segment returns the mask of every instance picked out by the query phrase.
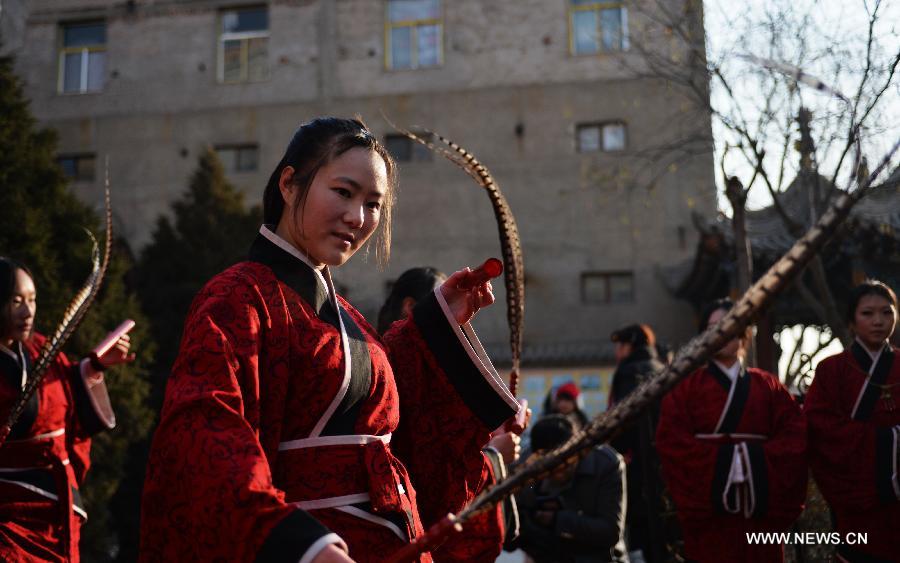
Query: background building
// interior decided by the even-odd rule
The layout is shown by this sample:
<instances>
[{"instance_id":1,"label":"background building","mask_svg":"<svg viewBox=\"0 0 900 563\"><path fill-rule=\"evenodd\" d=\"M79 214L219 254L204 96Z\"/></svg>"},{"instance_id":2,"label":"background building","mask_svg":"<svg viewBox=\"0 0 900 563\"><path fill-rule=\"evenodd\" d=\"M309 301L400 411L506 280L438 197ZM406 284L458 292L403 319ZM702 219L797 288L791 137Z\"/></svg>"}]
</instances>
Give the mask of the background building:
<instances>
[{"instance_id":1,"label":"background building","mask_svg":"<svg viewBox=\"0 0 900 563\"><path fill-rule=\"evenodd\" d=\"M118 228L136 250L149 240L155 220L183 190L202 147L213 145L250 202L258 201L268 176L298 123L320 114L361 115L400 160L400 187L391 264L383 271L358 257L336 275L350 299L372 320L392 280L408 267L428 264L449 272L499 254L496 228L487 198L462 171L393 133L386 119L415 130L427 127L464 145L492 170L516 216L524 247L527 278L525 357L529 379L522 386L525 395L539 402L550 384L572 378L584 385L589 411L603 406L612 361L608 335L614 328L637 321L651 324L664 342L683 342L694 330L692 307L671 295L671 271L690 266L697 241L690 214L712 215L716 208L711 149L676 159L659 158L661 147L687 137L711 138L710 119L662 79L637 78L641 49L670 50L665 29L657 27L643 2L596 2L584 0L290 0L251 3L245 0L6 0L0 15L5 51L14 53L37 119L60 132L60 161L81 198L100 205L104 163L108 159ZM500 364L508 353L505 313L500 305L478 316L478 331Z\"/></svg>"}]
</instances>

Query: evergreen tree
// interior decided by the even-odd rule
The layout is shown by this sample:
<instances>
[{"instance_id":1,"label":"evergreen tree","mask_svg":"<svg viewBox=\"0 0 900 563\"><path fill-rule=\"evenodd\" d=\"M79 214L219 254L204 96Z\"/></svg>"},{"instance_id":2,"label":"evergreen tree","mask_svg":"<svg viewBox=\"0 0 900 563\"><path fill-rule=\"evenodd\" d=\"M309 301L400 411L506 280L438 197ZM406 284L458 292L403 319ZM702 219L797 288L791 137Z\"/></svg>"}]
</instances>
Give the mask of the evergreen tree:
<instances>
[{"instance_id":1,"label":"evergreen tree","mask_svg":"<svg viewBox=\"0 0 900 563\"><path fill-rule=\"evenodd\" d=\"M159 347L154 372L162 377L155 377L155 391L157 399L161 398L164 380L176 357L185 318L195 295L211 277L246 257L250 242L262 221L262 213L258 205L246 210L243 194L230 184L225 177L221 163L213 150L207 149L199 158L199 165L183 198L173 204L173 220L163 216L159 217L151 242L143 251L138 268L138 291L145 309L151 317L151 331Z\"/></svg>"},{"instance_id":2,"label":"evergreen tree","mask_svg":"<svg viewBox=\"0 0 900 563\"><path fill-rule=\"evenodd\" d=\"M24 97L20 80L14 75L12 58L0 56L0 172L0 205L4 218L0 223L0 253L21 260L32 269L38 294L37 329L45 334L54 331L64 309L84 281L90 269L91 242L84 231L85 227L102 239L102 224L93 210L74 196L56 162L56 136L53 131L38 128ZM136 299L127 289L123 277L130 265L126 255L114 249L112 261L98 299L67 347L68 354L75 358L82 357L109 331L126 318L133 318L138 324L131 334L138 360L132 364L111 370L106 378L117 419L117 429L97 435L91 452L92 466L82 490L90 517L82 530L82 558L89 561L111 561L124 542L136 542L135 526L141 484L123 479L131 446L144 443L153 421L153 414L146 404L149 391L148 367L152 359L152 342L148 341L149 327ZM115 514L109 506L114 496L125 500ZM115 205L115 182L111 199Z\"/></svg>"}]
</instances>

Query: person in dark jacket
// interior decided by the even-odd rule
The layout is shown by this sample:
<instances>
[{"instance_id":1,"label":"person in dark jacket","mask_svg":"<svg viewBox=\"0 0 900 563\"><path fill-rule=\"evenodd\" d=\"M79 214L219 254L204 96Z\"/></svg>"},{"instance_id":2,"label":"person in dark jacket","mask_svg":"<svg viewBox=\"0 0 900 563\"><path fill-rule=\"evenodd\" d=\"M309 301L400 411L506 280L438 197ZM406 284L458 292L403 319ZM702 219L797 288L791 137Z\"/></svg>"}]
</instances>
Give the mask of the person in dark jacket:
<instances>
[{"instance_id":1,"label":"person in dark jacket","mask_svg":"<svg viewBox=\"0 0 900 563\"><path fill-rule=\"evenodd\" d=\"M625 457L627 469L627 483L628 519L626 525L627 544L633 562L642 561L657 563L664 561L665 540L660 519L662 482L659 476L659 463L653 443L659 415L658 401L634 423L611 442L612 446ZM622 400L643 382L664 367L657 357L655 335L649 326L642 324L633 324L613 332L611 336L618 365L612 379L610 397L610 406Z\"/></svg>"},{"instance_id":2,"label":"person in dark jacket","mask_svg":"<svg viewBox=\"0 0 900 563\"><path fill-rule=\"evenodd\" d=\"M521 524L521 532L517 545L537 563L559 563L628 562L624 539L624 530L626 507L625 492L625 465L622 457L607 445L595 447L577 463L563 468L550 476L527 487L517 494ZM542 418L532 427L531 444L535 455L540 455L559 446L574 434L574 423L564 415L554 414Z\"/></svg>"}]
</instances>

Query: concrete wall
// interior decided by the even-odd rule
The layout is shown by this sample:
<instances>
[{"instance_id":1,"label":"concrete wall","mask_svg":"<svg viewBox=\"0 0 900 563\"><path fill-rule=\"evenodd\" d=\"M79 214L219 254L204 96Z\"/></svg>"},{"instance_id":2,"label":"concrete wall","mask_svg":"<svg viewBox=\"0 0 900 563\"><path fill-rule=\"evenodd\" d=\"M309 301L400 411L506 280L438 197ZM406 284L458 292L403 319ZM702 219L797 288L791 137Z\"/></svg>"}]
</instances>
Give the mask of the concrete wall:
<instances>
[{"instance_id":1,"label":"concrete wall","mask_svg":"<svg viewBox=\"0 0 900 563\"><path fill-rule=\"evenodd\" d=\"M224 6L247 4L224 1L121 2L32 0L17 61L37 118L60 131L60 152L96 152L99 165L108 155L118 223L135 247L148 242L154 222L185 189L200 150L206 144L259 143L260 169L231 177L252 202L259 200L266 180L298 123L320 114L361 115L379 136L391 131L381 112L400 125L433 129L465 146L492 170L516 216L524 245L527 277L526 344L594 342L606 350L609 331L631 322L650 322L665 340L684 340L693 330L689 307L672 299L661 281L661 271L691 259L695 244L690 212L713 213L716 208L711 154L657 167L638 157L644 151L689 134L710 132L709 116L690 113L690 105L662 81L634 78L628 69L640 64L611 55L575 56L568 54L567 4L562 0L456 0L444 2L444 63L433 69L394 71L384 69L384 3L372 0L270 2L269 79L259 83L219 84L216 79L218 9ZM409 267L428 264L449 272L499 253L496 227L487 197L463 172L437 156L433 162L402 163L392 262L384 272L360 256L335 274L353 301L373 321L387 282ZM102 16L107 22L107 81L101 94L63 95L56 92L60 22ZM635 303L584 306L579 290L582 271L634 271ZM575 124L619 119L629 127L627 152L578 154L575 145ZM485 341L501 347L507 338L503 306L484 311L477 323ZM97 181L74 185L85 201L100 203L101 173ZM637 10L629 19L632 43L651 27Z\"/></svg>"}]
</instances>

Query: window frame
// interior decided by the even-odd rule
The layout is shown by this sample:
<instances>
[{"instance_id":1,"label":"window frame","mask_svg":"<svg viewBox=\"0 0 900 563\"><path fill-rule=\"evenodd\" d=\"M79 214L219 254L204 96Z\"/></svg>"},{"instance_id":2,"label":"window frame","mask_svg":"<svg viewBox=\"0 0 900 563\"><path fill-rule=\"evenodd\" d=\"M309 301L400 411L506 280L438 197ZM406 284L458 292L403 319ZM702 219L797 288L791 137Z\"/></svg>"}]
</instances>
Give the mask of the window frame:
<instances>
[{"instance_id":1,"label":"window frame","mask_svg":"<svg viewBox=\"0 0 900 563\"><path fill-rule=\"evenodd\" d=\"M231 7L220 9L217 18L217 81L221 84L239 84L266 81L269 77L269 40L271 36L271 27L269 15L269 6L264 4L235 7ZM266 31L227 32L223 31L224 19L226 14L261 9L266 12ZM266 38L266 63L265 76L258 79L249 79L249 40ZM240 41L240 78L233 80L225 80L225 41Z\"/></svg>"},{"instance_id":2,"label":"window frame","mask_svg":"<svg viewBox=\"0 0 900 563\"><path fill-rule=\"evenodd\" d=\"M55 157L55 162L69 182L74 183L90 183L96 181L96 169L97 157L96 153L90 152L76 152L72 153L58 153ZM77 173L78 169L78 161L89 159L94 160L93 173L90 177L79 177ZM67 159L73 159L75 162L76 175L70 176L65 173L61 161Z\"/></svg>"},{"instance_id":3,"label":"window frame","mask_svg":"<svg viewBox=\"0 0 900 563\"><path fill-rule=\"evenodd\" d=\"M620 153L628 150L629 143L628 124L623 120L610 120L606 121L575 123L575 144L576 152L580 154L603 153ZM621 126L624 131L624 143L622 148L611 149L607 148L604 139L604 130L611 126ZM584 129L596 127L599 131L599 148L595 150L582 150L581 146L581 137L580 132Z\"/></svg>"},{"instance_id":4,"label":"window frame","mask_svg":"<svg viewBox=\"0 0 900 563\"><path fill-rule=\"evenodd\" d=\"M225 174L239 174L254 173L259 171L259 164L260 148L258 143L223 143L212 146L223 167ZM238 167L240 162L241 153L248 150L252 150L256 152L255 159L256 166L251 169L242 169ZM227 168L222 158L221 151L234 151L234 168Z\"/></svg>"},{"instance_id":5,"label":"window frame","mask_svg":"<svg viewBox=\"0 0 900 563\"><path fill-rule=\"evenodd\" d=\"M106 81L104 76L99 89L88 89L89 82L88 78L90 53L108 52L107 45L107 20L93 20L59 22L58 27L59 31L58 54L57 94L66 95L78 95L102 92ZM104 42L100 44L84 45L68 48L65 44L65 33L67 28L102 24L104 32ZM68 54L81 54L81 66L79 76L79 90L65 91L65 61ZM106 63L104 60L104 75Z\"/></svg>"},{"instance_id":6,"label":"window frame","mask_svg":"<svg viewBox=\"0 0 900 563\"><path fill-rule=\"evenodd\" d=\"M594 56L629 51L628 14L625 0L597 0L589 4L577 5L571 0L566 0L567 6L568 47L570 56ZM579 12L586 12L591 11L596 12L598 25L597 32L596 50L591 52L584 52L576 51L575 34L575 14ZM602 43L602 24L601 11L614 8L618 8L620 12L621 32L621 41L618 49L604 49Z\"/></svg>"},{"instance_id":7,"label":"window frame","mask_svg":"<svg viewBox=\"0 0 900 563\"><path fill-rule=\"evenodd\" d=\"M383 144L395 162L408 164L425 163L433 162L433 151L424 146L420 143L408 137L404 134L388 133L383 137ZM400 159L396 153L390 150L391 141L400 141L401 139L409 145L409 152L410 158L406 159ZM433 133L419 131L412 132L425 141L432 142Z\"/></svg>"},{"instance_id":8,"label":"window frame","mask_svg":"<svg viewBox=\"0 0 900 563\"><path fill-rule=\"evenodd\" d=\"M611 270L609 271L586 271L581 273L580 278L580 291L581 303L585 305L625 305L637 303L637 291L634 271L630 270ZM628 300L616 301L612 300L611 282L613 277L626 277L630 279L631 285L630 296ZM586 280L592 278L598 278L604 280L604 296L602 300L596 300L588 299L586 289Z\"/></svg>"},{"instance_id":9,"label":"window frame","mask_svg":"<svg viewBox=\"0 0 900 563\"><path fill-rule=\"evenodd\" d=\"M391 71L403 71L440 68L444 63L444 15L443 11L444 5L443 1L439 0L439 8L440 16L436 18L427 18L408 20L392 21L390 13L391 0L387 0L385 4L384 35L384 61L385 69ZM419 65L418 34L419 26L436 26L438 30L438 39L437 43L438 51L437 62L433 65L423 66ZM393 52L391 36L394 28L409 27L411 31L410 52L410 66L399 68L392 66Z\"/></svg>"}]
</instances>

